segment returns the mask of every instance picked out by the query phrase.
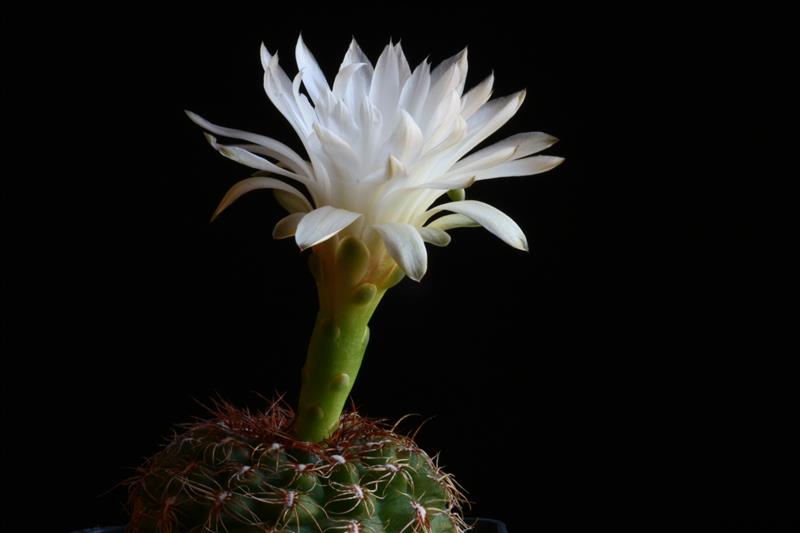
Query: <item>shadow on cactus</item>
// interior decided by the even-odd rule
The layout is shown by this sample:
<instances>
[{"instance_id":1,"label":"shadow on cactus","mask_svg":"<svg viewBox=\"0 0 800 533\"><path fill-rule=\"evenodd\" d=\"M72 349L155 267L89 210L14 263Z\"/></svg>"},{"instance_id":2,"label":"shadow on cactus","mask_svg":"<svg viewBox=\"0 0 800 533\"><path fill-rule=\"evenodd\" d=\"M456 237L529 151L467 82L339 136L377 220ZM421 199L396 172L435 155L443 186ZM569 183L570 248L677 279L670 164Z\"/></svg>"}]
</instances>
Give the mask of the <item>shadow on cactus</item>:
<instances>
[{"instance_id":1,"label":"shadow on cactus","mask_svg":"<svg viewBox=\"0 0 800 533\"><path fill-rule=\"evenodd\" d=\"M274 225L274 238L293 238L301 250L310 249L309 264L318 288L320 307L302 374L300 399L296 412L277 402L264 412L253 414L222 403L209 420L190 425L144 466L131 484L132 532L233 532L457 533L466 530L459 508L463 500L453 481L412 439L355 413L342 414L369 341L368 322L387 290L407 276L418 282L427 270L426 243L446 247L455 228L482 226L515 249L528 250L526 236L510 217L486 203L466 199L466 189L477 181L503 177L532 175L550 170L563 161L560 157L533 155L555 144L556 138L540 132L520 133L474 152L474 148L508 121L520 108L525 92L491 100L492 74L466 93L467 55L466 49L432 69L425 60L412 71L400 46L389 43L374 66L353 40L331 87L301 37L295 49L299 72L292 81L262 44L261 51L265 93L296 131L307 153L308 160L273 138L218 126L188 111L189 118L205 130L206 139L220 154L257 171L230 188L214 214L214 219L244 193L268 188L288 214ZM239 141L223 145L217 136Z\"/></svg>"}]
</instances>

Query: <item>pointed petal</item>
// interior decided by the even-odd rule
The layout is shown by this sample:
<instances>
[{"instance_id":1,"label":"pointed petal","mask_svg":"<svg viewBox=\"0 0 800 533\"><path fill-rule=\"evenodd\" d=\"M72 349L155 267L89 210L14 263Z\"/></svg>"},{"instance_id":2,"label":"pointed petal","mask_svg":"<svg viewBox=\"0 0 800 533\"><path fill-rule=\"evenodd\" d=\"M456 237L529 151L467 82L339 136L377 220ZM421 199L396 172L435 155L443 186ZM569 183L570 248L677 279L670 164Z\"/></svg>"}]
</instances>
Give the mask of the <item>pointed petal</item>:
<instances>
[{"instance_id":1,"label":"pointed petal","mask_svg":"<svg viewBox=\"0 0 800 533\"><path fill-rule=\"evenodd\" d=\"M400 87L402 87L410 76L411 72L410 66L402 48L400 41L396 46L396 59L398 64L399 76Z\"/></svg>"},{"instance_id":2,"label":"pointed petal","mask_svg":"<svg viewBox=\"0 0 800 533\"><path fill-rule=\"evenodd\" d=\"M236 162L257 170L265 171L293 179L305 185L310 188L315 188L315 185L310 178L284 169L269 161L250 152L239 146L232 145L232 146L223 145L217 142L216 138L209 134L204 134L210 145L223 156Z\"/></svg>"},{"instance_id":3,"label":"pointed petal","mask_svg":"<svg viewBox=\"0 0 800 533\"><path fill-rule=\"evenodd\" d=\"M273 229L272 235L274 239L280 240L281 239L285 239L294 236L296 232L298 224L307 214L298 212L296 213L291 213L277 222Z\"/></svg>"},{"instance_id":4,"label":"pointed petal","mask_svg":"<svg viewBox=\"0 0 800 533\"><path fill-rule=\"evenodd\" d=\"M361 214L328 206L324 206L307 213L297 226L295 237L296 242L300 249L304 250L327 240L362 216Z\"/></svg>"},{"instance_id":5,"label":"pointed petal","mask_svg":"<svg viewBox=\"0 0 800 533\"><path fill-rule=\"evenodd\" d=\"M386 246L390 256L394 259L403 271L413 280L418 281L423 277L427 269L427 252L425 248L423 239L416 227L408 224L392 223L373 225L372 226L379 234Z\"/></svg>"},{"instance_id":6,"label":"pointed petal","mask_svg":"<svg viewBox=\"0 0 800 533\"><path fill-rule=\"evenodd\" d=\"M399 107L405 110L413 117L415 121L421 118L422 110L426 101L430 87L430 66L426 61L422 61L416 68L411 76L405 83L401 92Z\"/></svg>"},{"instance_id":7,"label":"pointed petal","mask_svg":"<svg viewBox=\"0 0 800 533\"><path fill-rule=\"evenodd\" d=\"M371 75L373 71L373 66L370 60L362 50L355 39L353 38L347 51L340 67L340 70L348 65L356 63L363 63L367 65L366 70Z\"/></svg>"},{"instance_id":8,"label":"pointed petal","mask_svg":"<svg viewBox=\"0 0 800 533\"><path fill-rule=\"evenodd\" d=\"M249 192L260 189L274 189L283 191L292 195L300 201L310 211L311 205L302 193L294 187L278 179L266 177L252 177L240 181L235 184L229 189L216 209L212 217L212 221L218 217L224 210L240 197Z\"/></svg>"},{"instance_id":9,"label":"pointed petal","mask_svg":"<svg viewBox=\"0 0 800 533\"><path fill-rule=\"evenodd\" d=\"M534 175L546 172L562 164L565 158L553 156L534 156L528 158L511 161L506 162L485 170L479 171L476 175L477 180L483 180L504 177L525 176Z\"/></svg>"},{"instance_id":10,"label":"pointed petal","mask_svg":"<svg viewBox=\"0 0 800 533\"><path fill-rule=\"evenodd\" d=\"M446 104L448 106L452 105L450 101L454 93L458 101L457 111L460 116L461 99L456 89L460 80L459 64L454 64L448 71L444 73L440 79L434 83L432 75L431 86L423 110L423 115L415 118L417 119L424 134L428 135L438 126L438 122L433 118L442 115L441 107Z\"/></svg>"},{"instance_id":11,"label":"pointed petal","mask_svg":"<svg viewBox=\"0 0 800 533\"><path fill-rule=\"evenodd\" d=\"M453 166L451 170L448 174L455 174L459 175L473 173L477 171L496 166L512 159L517 151L517 147L512 145L490 150L480 154L476 153L474 158L473 156L463 159Z\"/></svg>"},{"instance_id":12,"label":"pointed petal","mask_svg":"<svg viewBox=\"0 0 800 533\"><path fill-rule=\"evenodd\" d=\"M351 112L355 112L360 102L367 98L374 71L373 65L360 48L354 38L353 39L341 65L340 72L344 69L353 64L362 64L365 66L354 71L347 85L343 96L341 96Z\"/></svg>"},{"instance_id":13,"label":"pointed petal","mask_svg":"<svg viewBox=\"0 0 800 533\"><path fill-rule=\"evenodd\" d=\"M396 112L399 100L401 88L400 81L400 67L397 58L397 53L395 47L391 44L386 47L376 63L375 71L373 75L369 94L369 98L382 113L386 121L391 123Z\"/></svg>"},{"instance_id":14,"label":"pointed petal","mask_svg":"<svg viewBox=\"0 0 800 533\"><path fill-rule=\"evenodd\" d=\"M438 229L445 231L452 229L466 227L481 227L478 223L466 216L458 213L454 213L440 217L429 223L426 227Z\"/></svg>"},{"instance_id":15,"label":"pointed petal","mask_svg":"<svg viewBox=\"0 0 800 533\"><path fill-rule=\"evenodd\" d=\"M260 58L263 70L267 70L268 69L272 59L272 54L270 54L263 41L260 46Z\"/></svg>"},{"instance_id":16,"label":"pointed petal","mask_svg":"<svg viewBox=\"0 0 800 533\"><path fill-rule=\"evenodd\" d=\"M416 229L420 234L424 242L432 244L439 247L445 247L450 243L451 239L450 235L438 228L427 226L429 227L417 227Z\"/></svg>"},{"instance_id":17,"label":"pointed petal","mask_svg":"<svg viewBox=\"0 0 800 533\"><path fill-rule=\"evenodd\" d=\"M488 101L491 96L493 87L494 77L493 73L465 94L462 98L462 106L461 113L464 118L468 119L482 106Z\"/></svg>"},{"instance_id":18,"label":"pointed petal","mask_svg":"<svg viewBox=\"0 0 800 533\"><path fill-rule=\"evenodd\" d=\"M427 129L422 130L425 137L425 149L433 148L449 137L453 130L458 127L458 122L463 120L460 114L460 99L456 91L451 91L449 95L437 106L430 117Z\"/></svg>"},{"instance_id":19,"label":"pointed petal","mask_svg":"<svg viewBox=\"0 0 800 533\"><path fill-rule=\"evenodd\" d=\"M265 92L273 104L289 122L303 141L310 133L311 125L306 122L297 106L293 94L292 82L280 66L278 62L278 53L269 57L269 62L264 73L264 88Z\"/></svg>"},{"instance_id":20,"label":"pointed petal","mask_svg":"<svg viewBox=\"0 0 800 533\"><path fill-rule=\"evenodd\" d=\"M454 89L461 95L465 85L468 67L468 61L467 59L468 51L466 47L460 51L460 52L449 58L441 62L431 73L432 84L434 84L440 79L447 75L448 71L457 67L457 82Z\"/></svg>"},{"instance_id":21,"label":"pointed petal","mask_svg":"<svg viewBox=\"0 0 800 533\"><path fill-rule=\"evenodd\" d=\"M488 204L473 200L465 200L460 202L445 203L435 207L422 215L423 223L434 214L443 211L449 211L466 216L473 220L514 248L527 251L528 247L527 240L521 229L510 217L498 209Z\"/></svg>"},{"instance_id":22,"label":"pointed petal","mask_svg":"<svg viewBox=\"0 0 800 533\"><path fill-rule=\"evenodd\" d=\"M467 135L461 144L458 151L459 158L500 128L518 111L524 100L526 92L523 90L508 96L494 99L486 103L467 121L468 127Z\"/></svg>"},{"instance_id":23,"label":"pointed petal","mask_svg":"<svg viewBox=\"0 0 800 533\"><path fill-rule=\"evenodd\" d=\"M325 98L330 91L329 85L315 58L305 44L301 34L297 41L295 53L298 69L303 75L303 82L308 92L315 104L321 101Z\"/></svg>"},{"instance_id":24,"label":"pointed petal","mask_svg":"<svg viewBox=\"0 0 800 533\"><path fill-rule=\"evenodd\" d=\"M262 135L235 129L218 126L190 111L184 110L190 120L208 132L221 136L235 139L239 139L251 142L261 146L264 150L264 154L277 160L285 164L297 173L308 175L312 175L311 169L308 162L286 145L272 138Z\"/></svg>"},{"instance_id":25,"label":"pointed petal","mask_svg":"<svg viewBox=\"0 0 800 533\"><path fill-rule=\"evenodd\" d=\"M453 168L452 172L464 172L492 166L505 160L516 159L520 159L544 150L556 143L558 139L548 134L541 132L528 132L514 135L473 153L458 162ZM515 149L509 154L508 151L509 147ZM504 160L501 154L508 154Z\"/></svg>"},{"instance_id":26,"label":"pointed petal","mask_svg":"<svg viewBox=\"0 0 800 533\"><path fill-rule=\"evenodd\" d=\"M303 73L301 70L295 77L292 83L293 98L300 114L306 124L314 124L317 120L317 116L314 109L309 102L307 97L303 94L300 93L300 86L303 79Z\"/></svg>"}]
</instances>

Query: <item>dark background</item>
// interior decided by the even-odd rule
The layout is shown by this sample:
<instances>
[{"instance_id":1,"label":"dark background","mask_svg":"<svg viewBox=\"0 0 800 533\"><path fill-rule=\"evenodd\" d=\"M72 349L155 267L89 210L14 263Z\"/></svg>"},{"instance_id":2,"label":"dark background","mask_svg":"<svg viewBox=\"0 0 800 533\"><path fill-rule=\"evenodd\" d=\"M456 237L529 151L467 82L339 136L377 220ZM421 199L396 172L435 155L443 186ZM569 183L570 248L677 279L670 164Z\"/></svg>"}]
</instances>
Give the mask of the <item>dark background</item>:
<instances>
[{"instance_id":1,"label":"dark background","mask_svg":"<svg viewBox=\"0 0 800 533\"><path fill-rule=\"evenodd\" d=\"M526 230L533 252L515 252L483 230L458 230L447 249L430 248L430 269L420 285L407 279L389 293L371 322L372 338L353 398L364 414L392 419L416 412L409 427L428 419L418 439L464 485L475 504L471 513L505 520L512 531L573 531L596 526L650 528L673 522L711 527L785 527L793 517L797 499L796 391L786 350L773 346L763 298L769 293L762 237L756 229L768 190L749 147L762 133L759 111L748 107L765 67L746 37L761 20L727 12L706 19L691 11L638 12L533 6L530 15L510 5L413 9L397 5L371 11L224 4L182 11L119 9L49 14L49 25L27 35L38 52L24 71L34 77L21 179L24 192L10 193L4 217L13 273L5 276L4 360L11 362L5 389L22 479L30 481L23 503L44 497L48 512L28 515L55 531L125 522L124 491L113 487L156 450L173 425L203 414L202 404L217 396L255 409L280 392L292 403L317 304L305 257L290 241L272 241L269 231L282 212L268 192L250 193L212 225L207 221L223 193L249 171L215 154L181 111L186 107L219 124L266 134L299 148L293 133L262 92L258 43L280 51L285 70L295 73L293 49L300 30L328 76L335 72L353 34L374 62L390 37L401 41L412 66L429 55L435 64L469 44L469 87L494 70L496 96L528 88L526 104L496 138L522 131L543 130L562 139L549 153L565 156L567 163L549 174L479 183L467 195L504 209Z\"/></svg>"}]
</instances>

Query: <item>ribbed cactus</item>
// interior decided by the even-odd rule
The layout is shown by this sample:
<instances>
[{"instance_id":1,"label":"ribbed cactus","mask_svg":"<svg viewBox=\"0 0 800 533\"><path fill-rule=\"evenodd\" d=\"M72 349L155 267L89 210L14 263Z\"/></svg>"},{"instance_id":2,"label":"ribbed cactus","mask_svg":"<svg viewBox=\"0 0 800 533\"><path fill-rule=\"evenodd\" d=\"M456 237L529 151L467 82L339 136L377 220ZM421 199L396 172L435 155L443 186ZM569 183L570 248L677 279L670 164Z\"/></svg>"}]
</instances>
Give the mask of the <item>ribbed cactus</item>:
<instances>
[{"instance_id":1,"label":"ribbed cactus","mask_svg":"<svg viewBox=\"0 0 800 533\"><path fill-rule=\"evenodd\" d=\"M465 189L480 180L537 174L555 168L563 158L534 155L555 143L555 137L539 132L520 133L479 150L472 151L514 115L522 103L525 91L491 100L493 75L465 93L467 49L432 69L426 60L412 71L400 46L390 42L374 66L353 40L332 87L301 37L295 49L300 73L292 81L263 44L260 51L266 94L299 134L309 160L277 140L262 135L219 126L189 111L188 117L205 130L208 143L222 155L259 172L233 185L214 212L214 219L244 194L269 188L288 213L273 229L275 239L293 238L301 250L311 249L310 263L319 293L319 311L308 349L296 415L280 404L256 415L225 405L210 420L189 426L141 469L132 483L132 533L275 533L279 532L410 533L460 533L465 527L458 510L462 499L453 481L410 439L352 413L341 416L370 340L369 322L385 292L406 276L419 282L428 266L426 243L447 247L452 228L482 226L514 248L528 250L526 236L512 219L491 205L465 198ZM452 202L437 202L449 191ZM233 145L216 137L238 140Z\"/></svg>"},{"instance_id":2,"label":"ribbed cactus","mask_svg":"<svg viewBox=\"0 0 800 533\"><path fill-rule=\"evenodd\" d=\"M433 460L409 438L354 413L344 415L336 432L324 442L316 443L297 441L291 437L292 411L277 403L264 412L253 414L225 404L209 420L189 425L143 467L131 483L132 533L175 533L208 532L248 533L287 532L398 533L402 532L457 533L466 529L458 513L462 498L450 476L443 473Z\"/></svg>"}]
</instances>

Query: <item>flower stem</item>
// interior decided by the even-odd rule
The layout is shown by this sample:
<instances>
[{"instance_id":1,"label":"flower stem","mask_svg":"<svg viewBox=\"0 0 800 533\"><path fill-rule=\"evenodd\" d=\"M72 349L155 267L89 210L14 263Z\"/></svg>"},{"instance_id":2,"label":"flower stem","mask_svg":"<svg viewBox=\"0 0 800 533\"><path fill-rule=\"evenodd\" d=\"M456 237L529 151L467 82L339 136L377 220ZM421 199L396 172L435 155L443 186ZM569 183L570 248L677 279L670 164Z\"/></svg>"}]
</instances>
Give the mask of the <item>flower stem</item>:
<instances>
[{"instance_id":1,"label":"flower stem","mask_svg":"<svg viewBox=\"0 0 800 533\"><path fill-rule=\"evenodd\" d=\"M296 430L297 436L304 441L318 442L328 437L338 426L339 418L358 374L369 337L369 329L366 321L361 317L342 317L328 316L320 310L309 347L307 358L303 371L303 379Z\"/></svg>"},{"instance_id":2,"label":"flower stem","mask_svg":"<svg viewBox=\"0 0 800 533\"><path fill-rule=\"evenodd\" d=\"M320 302L320 307L302 373L302 383L295 430L298 439L310 442L319 442L331 435L338 425L341 414L359 371L369 338L368 323L387 288L397 282L400 278L380 276L383 282L377 281L367 272L369 265L369 251L361 241L351 237L340 240L333 239L315 248L310 260L311 269L317 282Z\"/></svg>"}]
</instances>

